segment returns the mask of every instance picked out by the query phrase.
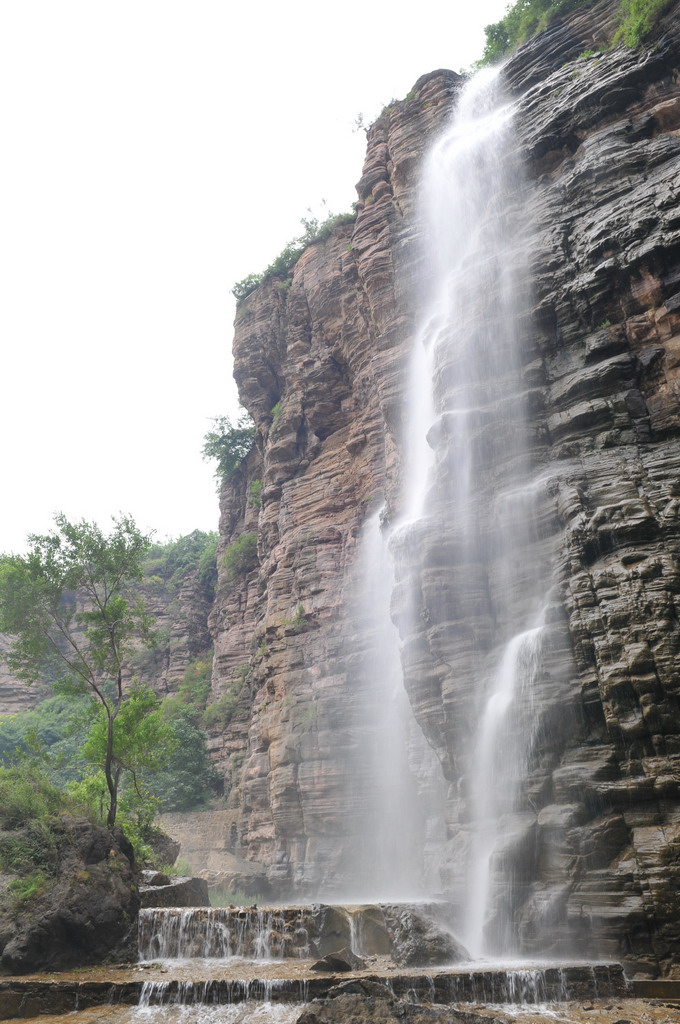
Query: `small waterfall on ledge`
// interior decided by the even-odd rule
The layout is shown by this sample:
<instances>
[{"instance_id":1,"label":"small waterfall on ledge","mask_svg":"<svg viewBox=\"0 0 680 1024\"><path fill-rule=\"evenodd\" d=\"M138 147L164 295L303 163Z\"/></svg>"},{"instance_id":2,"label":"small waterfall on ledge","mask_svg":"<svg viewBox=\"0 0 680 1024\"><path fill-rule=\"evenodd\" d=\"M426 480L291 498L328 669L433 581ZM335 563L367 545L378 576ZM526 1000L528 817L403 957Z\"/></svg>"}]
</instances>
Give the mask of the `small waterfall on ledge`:
<instances>
[{"instance_id":1,"label":"small waterfall on ledge","mask_svg":"<svg viewBox=\"0 0 680 1024\"><path fill-rule=\"evenodd\" d=\"M455 791L448 815L450 826L449 886L457 908L459 936L473 955L516 956L521 950L516 919L520 900L517 861L536 814L527 802L526 781L542 711L535 692L547 678L543 654L552 645L544 611L550 605L552 540L550 483L537 464L529 423L530 393L522 373L528 357L530 219L524 199L523 177L513 133L513 107L503 98L497 69L476 74L460 92L454 116L426 159L421 187L429 265L429 293L414 346L407 399L401 515L389 539L397 576L393 613L403 639L404 682L423 730L437 751Z\"/></svg>"},{"instance_id":2,"label":"small waterfall on ledge","mask_svg":"<svg viewBox=\"0 0 680 1024\"><path fill-rule=\"evenodd\" d=\"M263 910L218 908L150 908L140 911L139 924L139 943L141 959L148 961L159 959L223 959L232 958L259 960L303 959L311 956L305 912L301 909L284 908Z\"/></svg>"}]
</instances>

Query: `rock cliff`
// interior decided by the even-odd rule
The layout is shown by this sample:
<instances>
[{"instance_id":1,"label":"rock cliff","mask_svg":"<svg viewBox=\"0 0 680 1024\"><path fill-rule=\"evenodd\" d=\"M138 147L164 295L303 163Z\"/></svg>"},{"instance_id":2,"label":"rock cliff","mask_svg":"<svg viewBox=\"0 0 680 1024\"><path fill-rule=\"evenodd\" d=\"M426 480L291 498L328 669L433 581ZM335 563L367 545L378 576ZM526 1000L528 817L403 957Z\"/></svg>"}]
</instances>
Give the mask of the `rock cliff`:
<instances>
[{"instance_id":1,"label":"rock cliff","mask_svg":"<svg viewBox=\"0 0 680 1024\"><path fill-rule=\"evenodd\" d=\"M642 971L671 970L679 963L680 735L678 614L680 518L679 372L680 362L680 10L672 4L649 48L588 53L611 36L613 4L606 2L559 20L512 56L503 75L517 106L518 145L527 167L521 202L533 221L532 296L522 357L533 466L540 481L540 537L535 538L551 567L552 646L538 692L541 728L532 755L521 824L505 853L518 879L513 915L525 952L563 952L577 944L595 955L626 956ZM424 271L417 189L422 155L448 119L461 79L440 70L420 79L407 99L386 109L370 130L355 223L340 226L328 240L309 246L287 279L270 278L238 305L234 341L235 373L242 402L256 421L257 447L221 495L220 581L210 623L215 645L213 699L231 693L238 706L230 725L212 740L231 787L230 806L238 815L233 852L265 866L270 883L281 893L333 894L349 886L369 807L370 780L361 736L371 637L358 600L357 557L362 524L385 502L387 518L399 509L403 463L404 381ZM440 555L452 533L443 506L420 543L418 563L400 565L392 613L402 630L405 682L414 713L449 783L445 837L439 837L442 887L456 886L470 817L470 729L474 687ZM492 586L467 624L491 653L504 595ZM224 551L245 533L257 535L257 562L236 575L225 566ZM417 620L400 615L399 594L416 589L421 603ZM252 481L262 480L260 496L253 501ZM426 808L422 833L433 834Z\"/></svg>"}]
</instances>

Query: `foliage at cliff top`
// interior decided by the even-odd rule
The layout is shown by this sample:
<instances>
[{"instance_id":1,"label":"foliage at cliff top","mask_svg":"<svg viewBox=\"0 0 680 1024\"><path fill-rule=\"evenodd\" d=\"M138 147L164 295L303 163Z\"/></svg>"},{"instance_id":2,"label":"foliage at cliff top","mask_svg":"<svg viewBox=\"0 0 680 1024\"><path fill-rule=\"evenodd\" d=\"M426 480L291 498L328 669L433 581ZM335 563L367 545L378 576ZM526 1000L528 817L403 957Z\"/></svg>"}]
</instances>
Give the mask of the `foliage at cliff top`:
<instances>
[{"instance_id":1,"label":"foliage at cliff top","mask_svg":"<svg viewBox=\"0 0 680 1024\"><path fill-rule=\"evenodd\" d=\"M287 275L308 246L326 240L337 226L354 222L357 213L331 214L323 222L314 217L308 219L302 218L301 223L304 229L301 235L290 241L266 269L261 274L251 274L234 285L231 292L239 303L265 280L271 277Z\"/></svg>"},{"instance_id":2,"label":"foliage at cliff top","mask_svg":"<svg viewBox=\"0 0 680 1024\"><path fill-rule=\"evenodd\" d=\"M215 459L217 463L215 474L219 480L228 480L232 478L251 449L254 441L255 429L251 417L245 413L239 417L235 427L228 416L220 416L212 419L213 428L205 434L202 454L204 459Z\"/></svg>"},{"instance_id":3,"label":"foliage at cliff top","mask_svg":"<svg viewBox=\"0 0 680 1024\"><path fill-rule=\"evenodd\" d=\"M500 21L485 27L486 45L479 66L495 63L513 51L517 46L548 26L555 17L580 7L594 4L597 0L518 0L507 9L505 16ZM619 26L612 41L615 45L621 42L630 47L638 46L651 31L664 10L668 8L673 0L620 0L618 16Z\"/></svg>"}]
</instances>

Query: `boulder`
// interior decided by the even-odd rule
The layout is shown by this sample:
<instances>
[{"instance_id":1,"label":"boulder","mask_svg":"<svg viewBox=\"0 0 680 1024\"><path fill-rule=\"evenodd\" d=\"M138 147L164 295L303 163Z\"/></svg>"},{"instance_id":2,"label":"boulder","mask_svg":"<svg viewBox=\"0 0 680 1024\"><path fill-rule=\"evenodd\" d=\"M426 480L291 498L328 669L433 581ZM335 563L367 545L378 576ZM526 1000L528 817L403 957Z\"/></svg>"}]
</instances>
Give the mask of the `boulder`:
<instances>
[{"instance_id":1,"label":"boulder","mask_svg":"<svg viewBox=\"0 0 680 1024\"><path fill-rule=\"evenodd\" d=\"M179 877L172 880L167 884L144 884L140 886L141 908L176 907L199 907L210 906L207 882L203 878Z\"/></svg>"},{"instance_id":2,"label":"boulder","mask_svg":"<svg viewBox=\"0 0 680 1024\"><path fill-rule=\"evenodd\" d=\"M142 870L140 874L140 885L153 887L169 885L172 881L170 876L162 872L153 870Z\"/></svg>"},{"instance_id":3,"label":"boulder","mask_svg":"<svg viewBox=\"0 0 680 1024\"><path fill-rule=\"evenodd\" d=\"M366 965L365 961L347 948L344 948L339 951L327 954L312 965L311 970L317 972L346 972L365 969Z\"/></svg>"},{"instance_id":4,"label":"boulder","mask_svg":"<svg viewBox=\"0 0 680 1024\"><path fill-rule=\"evenodd\" d=\"M146 843L150 846L153 852L153 864L160 866L170 866L174 864L180 852L181 844L161 829L157 827L151 827L148 831L144 838Z\"/></svg>"},{"instance_id":5,"label":"boulder","mask_svg":"<svg viewBox=\"0 0 680 1024\"><path fill-rule=\"evenodd\" d=\"M382 908L386 923L392 939L392 958L399 967L446 965L471 959L469 953L448 930L423 911L414 906L394 905L384 905Z\"/></svg>"},{"instance_id":6,"label":"boulder","mask_svg":"<svg viewBox=\"0 0 680 1024\"><path fill-rule=\"evenodd\" d=\"M5 974L22 974L38 971L65 969L99 963L137 959L137 923L139 900L132 848L120 829L111 830L94 825L86 818L63 818L52 829L56 861L56 873L41 893L14 907L10 899L4 899L0 917L0 971Z\"/></svg>"}]
</instances>

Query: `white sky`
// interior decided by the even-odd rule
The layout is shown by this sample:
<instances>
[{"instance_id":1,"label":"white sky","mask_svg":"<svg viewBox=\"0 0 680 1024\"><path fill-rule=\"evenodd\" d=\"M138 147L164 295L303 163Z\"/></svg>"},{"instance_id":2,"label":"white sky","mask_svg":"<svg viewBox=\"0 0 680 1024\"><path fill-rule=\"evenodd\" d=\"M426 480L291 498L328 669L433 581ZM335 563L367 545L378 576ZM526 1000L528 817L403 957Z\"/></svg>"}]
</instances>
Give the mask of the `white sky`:
<instances>
[{"instance_id":1,"label":"white sky","mask_svg":"<svg viewBox=\"0 0 680 1024\"><path fill-rule=\"evenodd\" d=\"M237 411L230 359L235 281L263 269L300 229L300 218L326 201L333 213L350 209L362 164L366 136L352 129L359 112L370 122L389 100L405 96L419 76L439 67L466 67L483 51L483 26L501 18L508 0L478 0L466 14L455 0L424 0L411 4L345 0L336 6L304 0L255 3L195 0L0 0L0 336L2 348L0 551L24 550L26 533L50 530L55 511L109 525L112 513L127 512L160 539L218 526L218 507L211 467L199 454L210 416Z\"/></svg>"}]
</instances>

